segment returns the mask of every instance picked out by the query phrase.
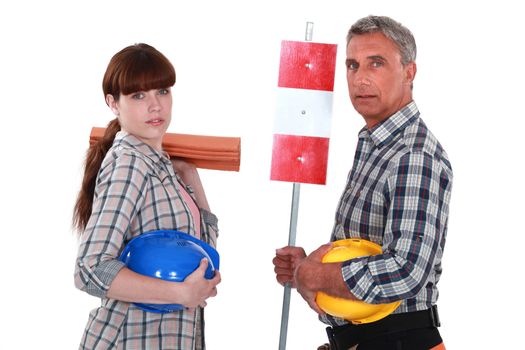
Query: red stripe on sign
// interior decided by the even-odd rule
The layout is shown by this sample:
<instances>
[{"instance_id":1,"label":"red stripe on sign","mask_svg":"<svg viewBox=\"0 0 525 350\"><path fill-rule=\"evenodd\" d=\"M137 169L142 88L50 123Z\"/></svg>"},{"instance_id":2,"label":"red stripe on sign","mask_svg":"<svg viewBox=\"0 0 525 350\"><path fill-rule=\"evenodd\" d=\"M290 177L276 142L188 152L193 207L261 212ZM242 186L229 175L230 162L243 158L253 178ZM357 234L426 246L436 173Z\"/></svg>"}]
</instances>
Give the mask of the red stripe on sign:
<instances>
[{"instance_id":1,"label":"red stripe on sign","mask_svg":"<svg viewBox=\"0 0 525 350\"><path fill-rule=\"evenodd\" d=\"M327 44L306 42L288 41L282 41L278 85L280 87L317 90L333 91L334 82L337 45L333 44Z\"/></svg>"},{"instance_id":2,"label":"red stripe on sign","mask_svg":"<svg viewBox=\"0 0 525 350\"><path fill-rule=\"evenodd\" d=\"M274 135L272 157L271 176L271 180L302 183L321 184L325 184L327 168L329 143L329 138L275 134Z\"/></svg>"}]
</instances>

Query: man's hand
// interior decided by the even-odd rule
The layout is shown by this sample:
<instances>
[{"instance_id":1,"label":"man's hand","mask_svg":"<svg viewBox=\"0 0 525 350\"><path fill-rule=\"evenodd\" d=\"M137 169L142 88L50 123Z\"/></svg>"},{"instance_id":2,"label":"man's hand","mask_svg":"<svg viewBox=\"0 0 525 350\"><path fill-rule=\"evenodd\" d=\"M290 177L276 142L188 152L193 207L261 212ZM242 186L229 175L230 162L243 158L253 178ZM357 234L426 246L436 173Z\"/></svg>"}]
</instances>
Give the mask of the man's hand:
<instances>
[{"instance_id":1,"label":"man's hand","mask_svg":"<svg viewBox=\"0 0 525 350\"><path fill-rule=\"evenodd\" d=\"M321 246L305 258L300 261L295 270L294 277L295 285L299 293L312 309L322 316L325 312L319 308L315 300L316 292L324 288L323 283L324 277L323 263L321 262L324 255L331 249L332 245L331 243Z\"/></svg>"},{"instance_id":2,"label":"man's hand","mask_svg":"<svg viewBox=\"0 0 525 350\"><path fill-rule=\"evenodd\" d=\"M294 272L299 263L307 256L303 248L291 246L287 246L276 250L276 255L272 261L274 265L274 271L276 274L276 279L282 286L289 282L293 288L295 287Z\"/></svg>"}]
</instances>

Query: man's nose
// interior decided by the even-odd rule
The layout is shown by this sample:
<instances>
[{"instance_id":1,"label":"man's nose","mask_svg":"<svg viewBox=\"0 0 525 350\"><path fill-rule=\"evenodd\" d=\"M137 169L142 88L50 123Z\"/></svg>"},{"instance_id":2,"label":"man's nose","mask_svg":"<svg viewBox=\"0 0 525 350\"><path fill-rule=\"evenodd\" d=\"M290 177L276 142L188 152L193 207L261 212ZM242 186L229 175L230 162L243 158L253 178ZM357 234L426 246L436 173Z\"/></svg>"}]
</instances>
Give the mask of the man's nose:
<instances>
[{"instance_id":1,"label":"man's nose","mask_svg":"<svg viewBox=\"0 0 525 350\"><path fill-rule=\"evenodd\" d=\"M358 70L354 75L353 84L356 86L368 86L371 84L369 76L365 71L361 70Z\"/></svg>"}]
</instances>

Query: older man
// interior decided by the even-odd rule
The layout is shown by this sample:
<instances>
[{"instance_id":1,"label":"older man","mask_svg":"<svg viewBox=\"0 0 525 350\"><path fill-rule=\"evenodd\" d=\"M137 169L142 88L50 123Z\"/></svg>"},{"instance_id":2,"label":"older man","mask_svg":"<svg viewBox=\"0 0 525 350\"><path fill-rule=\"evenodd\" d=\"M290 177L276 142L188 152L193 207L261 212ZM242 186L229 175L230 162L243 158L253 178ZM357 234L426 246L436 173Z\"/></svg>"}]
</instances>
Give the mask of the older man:
<instances>
[{"instance_id":1,"label":"older man","mask_svg":"<svg viewBox=\"0 0 525 350\"><path fill-rule=\"evenodd\" d=\"M301 247L285 247L277 250L274 262L277 281L282 284L290 282L313 309L320 314L320 319L331 326L327 328L331 350L345 350L357 345L357 349L444 349L438 329L439 323L436 305L438 295L437 284L441 274L441 262L447 229L448 213L452 182L452 169L444 149L427 128L412 97L413 80L416 74L416 45L412 33L399 23L387 17L370 16L359 20L350 28L347 38L346 62L349 96L354 107L367 124L360 132L353 166L337 209L331 241L349 238L362 238L382 245L382 254L369 257L362 257L338 263L321 263L321 258L331 248L330 244L323 245L307 256ZM360 325L354 325L342 319L325 314L315 302L317 291L343 298L360 300L374 304L402 301L394 313L378 321Z\"/></svg>"}]
</instances>

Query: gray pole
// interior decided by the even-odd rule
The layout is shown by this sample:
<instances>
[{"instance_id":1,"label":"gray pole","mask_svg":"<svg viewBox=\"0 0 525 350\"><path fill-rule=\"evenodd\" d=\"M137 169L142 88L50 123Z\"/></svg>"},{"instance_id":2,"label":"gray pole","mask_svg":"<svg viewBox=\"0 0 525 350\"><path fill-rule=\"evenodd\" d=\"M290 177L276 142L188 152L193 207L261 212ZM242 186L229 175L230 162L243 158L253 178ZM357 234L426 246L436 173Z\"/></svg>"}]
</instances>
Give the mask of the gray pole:
<instances>
[{"instance_id":1,"label":"gray pole","mask_svg":"<svg viewBox=\"0 0 525 350\"><path fill-rule=\"evenodd\" d=\"M281 323L279 343L279 350L286 350L286 345L288 324L290 299L291 295L291 287L289 283L286 283L284 290ZM293 189L289 233L288 246L295 246L296 237L297 223L299 202L300 190L300 183L293 183ZM312 41L313 27L313 22L307 22L305 36L305 41Z\"/></svg>"},{"instance_id":2,"label":"gray pole","mask_svg":"<svg viewBox=\"0 0 525 350\"><path fill-rule=\"evenodd\" d=\"M281 324L279 343L279 350L286 350L286 345L288 324L289 314L289 309L291 293L291 287L289 283L286 283L284 290L282 311ZM288 245L293 247L295 244L298 212L300 189L300 183L293 183L293 188L292 201Z\"/></svg>"}]
</instances>

